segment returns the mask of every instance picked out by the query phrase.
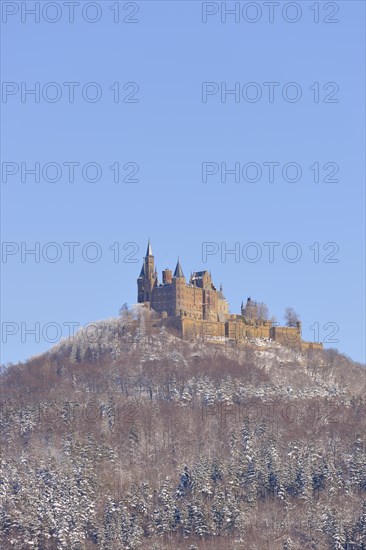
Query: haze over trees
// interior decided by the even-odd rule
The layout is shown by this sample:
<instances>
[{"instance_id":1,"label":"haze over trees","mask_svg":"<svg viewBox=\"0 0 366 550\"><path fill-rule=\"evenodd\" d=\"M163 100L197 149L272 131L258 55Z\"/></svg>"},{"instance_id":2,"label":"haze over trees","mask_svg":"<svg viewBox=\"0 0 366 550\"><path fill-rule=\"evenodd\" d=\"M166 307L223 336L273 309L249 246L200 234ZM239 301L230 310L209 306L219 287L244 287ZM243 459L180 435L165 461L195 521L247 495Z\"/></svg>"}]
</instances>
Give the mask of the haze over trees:
<instances>
[{"instance_id":1,"label":"haze over trees","mask_svg":"<svg viewBox=\"0 0 366 550\"><path fill-rule=\"evenodd\" d=\"M98 323L89 333L82 332L23 364L9 366L1 375L0 542L1 549L151 549L274 550L295 549L366 550L365 369L335 350L301 352L260 340L248 341L247 345L212 345L201 342L184 342L154 327L154 317L145 310L124 308L119 318Z\"/></svg>"}]
</instances>

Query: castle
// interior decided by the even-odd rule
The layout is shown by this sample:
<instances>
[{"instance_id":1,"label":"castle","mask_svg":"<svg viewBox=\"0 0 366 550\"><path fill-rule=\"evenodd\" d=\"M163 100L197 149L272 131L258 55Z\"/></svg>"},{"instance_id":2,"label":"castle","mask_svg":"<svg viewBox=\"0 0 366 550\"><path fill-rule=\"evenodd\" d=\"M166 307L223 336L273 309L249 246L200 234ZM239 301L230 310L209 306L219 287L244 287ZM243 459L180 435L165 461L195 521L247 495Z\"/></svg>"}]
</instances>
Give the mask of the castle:
<instances>
[{"instance_id":1,"label":"castle","mask_svg":"<svg viewBox=\"0 0 366 550\"><path fill-rule=\"evenodd\" d=\"M206 270L192 273L188 283L184 275L179 258L174 273L168 268L162 271L162 283L159 282L151 245L149 240L146 253L137 283L138 289L138 302L155 311L159 317L159 324L176 331L180 337L186 340L200 338L210 341L222 342L227 341L243 342L249 338L263 338L275 341L288 346L304 350L309 349L322 349L322 343L304 342L301 337L301 323L297 321L296 326L279 326L266 318L265 308L248 298L246 304L241 306L241 314L231 314L221 286L218 291L212 281L211 273Z\"/></svg>"}]
</instances>

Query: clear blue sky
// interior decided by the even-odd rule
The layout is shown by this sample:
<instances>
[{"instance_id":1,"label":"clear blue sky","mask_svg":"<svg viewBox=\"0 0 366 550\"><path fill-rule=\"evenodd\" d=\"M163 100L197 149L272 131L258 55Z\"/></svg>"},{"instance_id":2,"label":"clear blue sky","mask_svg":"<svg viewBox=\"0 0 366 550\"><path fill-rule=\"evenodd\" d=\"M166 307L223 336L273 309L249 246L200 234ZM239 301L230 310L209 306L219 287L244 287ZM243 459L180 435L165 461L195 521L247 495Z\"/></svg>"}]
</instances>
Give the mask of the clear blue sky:
<instances>
[{"instance_id":1,"label":"clear blue sky","mask_svg":"<svg viewBox=\"0 0 366 550\"><path fill-rule=\"evenodd\" d=\"M69 22L67 8L59 1L59 14L52 5L36 24L34 17L20 12L20 2L8 2L2 25L2 80L7 82L7 103L2 96L2 156L3 166L2 197L2 238L9 252L2 264L2 322L10 323L16 333L2 344L2 362L23 360L51 347L52 330L38 341L24 330L39 322L41 329L57 322L67 336L66 322L84 323L115 316L123 302L136 303L136 280L150 235L159 272L167 266L174 267L178 254L187 277L191 270L210 269L218 285L221 281L232 312L238 312L241 300L249 297L265 302L280 322L285 306L292 306L302 317L304 339L315 339L311 326L318 322L320 340L329 337L334 322L339 328L334 346L356 360L364 361L364 241L365 3L360 1L335 2L339 12L319 1L319 23L314 23L314 2L297 2L303 12L297 22L289 23L297 14L291 10L283 15L283 1L270 24L267 9L261 1L256 24L244 20L256 17L252 6L236 24L232 15L223 23L219 12L202 21L202 2L138 2L139 12L133 15L134 3L120 2L120 17L139 21L113 23L115 1L96 2L101 20L91 23L82 18L80 6L75 8L74 24ZM228 175L225 183L220 180L220 172L202 181L202 162L222 165L257 163L262 169L262 178L255 182ZM58 182L35 181L31 175L21 174L21 162L28 166L53 162L64 168ZM56 242L62 258L54 263L27 255L22 263L21 243L30 248ZM219 251L239 245L242 257L212 255L203 263L202 242L217 242ZM221 101L219 91L202 100L202 82L215 82L209 90L232 89L238 81L241 94L237 103L233 94ZM127 163L138 163L137 182L114 182L111 166L119 162L124 176L135 168ZM298 182L285 181L280 174L284 165L295 161L303 171ZM103 257L95 264L82 257L81 248L89 242L97 242ZM280 254L288 242L297 242L303 254L300 260L292 264ZM81 167L90 162L98 163L103 175L93 183L82 176ZM282 98L283 86L295 81L303 96L295 103ZM95 81L103 96L93 103L83 98L81 88ZM28 95L21 101L21 82L29 89L40 83L40 102ZM122 249L129 242L136 243L138 263L122 261L134 248ZM263 254L257 263L248 261L254 251L245 245L255 241ZM326 163L339 165L338 182L323 182L334 166ZM74 182L70 182L65 162L78 162ZM273 182L268 181L268 162L280 163ZM120 82L120 100L128 95L139 102L115 102L116 82ZM78 242L73 263L69 262L67 242ZM66 82L76 82L74 103L69 102ZM278 242L273 262L269 262L267 242ZM274 101L269 102L267 82L276 82ZM119 243L120 261L115 263L112 243ZM320 167L320 182L314 181L314 166L317 161ZM91 20L98 14L92 6L83 14ZM83 92L91 100L96 88L89 85ZM257 102L248 101L259 88L263 97ZM319 82L319 102L314 101L315 82ZM322 89L328 82L336 82L340 90L332 95L335 85ZM333 245L323 250L325 243L335 243L339 249L332 257ZM319 243L319 262L314 262L315 243ZM215 11L222 3L213 3L203 9ZM61 99L55 103L48 100L61 91ZM4 177L4 172L18 168L18 173ZM57 249L45 247L50 259ZM339 19L339 23L325 23L323 19ZM327 255L338 263L323 262ZM55 176L50 167L45 179ZM339 102L323 102L326 96ZM91 166L86 178L94 178ZM289 98L297 90L289 87ZM58 87L44 86L53 81ZM60 16L56 23L46 21ZM95 251L89 247L84 255Z\"/></svg>"}]
</instances>

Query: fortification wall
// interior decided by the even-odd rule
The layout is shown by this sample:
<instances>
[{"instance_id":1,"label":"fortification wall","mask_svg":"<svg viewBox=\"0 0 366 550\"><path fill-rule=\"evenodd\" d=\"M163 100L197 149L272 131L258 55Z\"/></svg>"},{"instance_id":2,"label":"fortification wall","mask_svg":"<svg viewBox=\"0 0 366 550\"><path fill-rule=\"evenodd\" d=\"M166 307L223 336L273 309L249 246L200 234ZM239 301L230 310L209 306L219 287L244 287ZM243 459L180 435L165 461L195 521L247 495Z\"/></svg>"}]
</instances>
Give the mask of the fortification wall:
<instances>
[{"instance_id":1,"label":"fortification wall","mask_svg":"<svg viewBox=\"0 0 366 550\"><path fill-rule=\"evenodd\" d=\"M317 342L301 341L301 349L302 351L313 350L311 349L318 350L323 350L323 345L321 342Z\"/></svg>"},{"instance_id":2,"label":"fortification wall","mask_svg":"<svg viewBox=\"0 0 366 550\"><path fill-rule=\"evenodd\" d=\"M301 348L301 331L296 327L285 327L275 326L270 328L270 337L275 341L285 346L297 348Z\"/></svg>"},{"instance_id":3,"label":"fortification wall","mask_svg":"<svg viewBox=\"0 0 366 550\"><path fill-rule=\"evenodd\" d=\"M200 320L178 316L161 318L157 324L160 326L165 326L182 339L188 341L199 339L209 342L225 342L225 339L231 339L238 343L244 342L249 338L260 338L271 339L285 346L305 351L312 349L317 350L323 350L322 343L301 341L301 332L298 327L281 327L277 326L273 327L268 322L260 326L251 325L244 323L240 320L231 320L224 322Z\"/></svg>"}]
</instances>

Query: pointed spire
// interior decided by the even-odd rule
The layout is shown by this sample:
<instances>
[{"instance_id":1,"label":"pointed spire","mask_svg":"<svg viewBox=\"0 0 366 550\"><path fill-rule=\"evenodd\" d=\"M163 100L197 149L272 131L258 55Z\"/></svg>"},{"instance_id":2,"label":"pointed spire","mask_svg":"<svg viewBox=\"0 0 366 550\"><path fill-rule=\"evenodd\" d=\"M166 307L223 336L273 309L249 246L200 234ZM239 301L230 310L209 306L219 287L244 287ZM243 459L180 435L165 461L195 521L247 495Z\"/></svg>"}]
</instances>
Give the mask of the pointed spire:
<instances>
[{"instance_id":1,"label":"pointed spire","mask_svg":"<svg viewBox=\"0 0 366 550\"><path fill-rule=\"evenodd\" d=\"M144 277L145 275L144 263L143 263L139 277Z\"/></svg>"},{"instance_id":2,"label":"pointed spire","mask_svg":"<svg viewBox=\"0 0 366 550\"><path fill-rule=\"evenodd\" d=\"M182 268L180 264L179 257L178 258L178 259L176 267L174 273L174 277L177 278L184 278L184 276Z\"/></svg>"},{"instance_id":3,"label":"pointed spire","mask_svg":"<svg viewBox=\"0 0 366 550\"><path fill-rule=\"evenodd\" d=\"M153 256L152 249L150 241L150 239L149 237L147 249L146 256Z\"/></svg>"}]
</instances>

